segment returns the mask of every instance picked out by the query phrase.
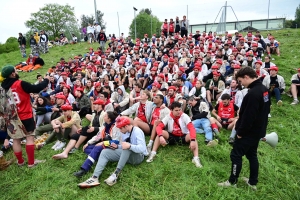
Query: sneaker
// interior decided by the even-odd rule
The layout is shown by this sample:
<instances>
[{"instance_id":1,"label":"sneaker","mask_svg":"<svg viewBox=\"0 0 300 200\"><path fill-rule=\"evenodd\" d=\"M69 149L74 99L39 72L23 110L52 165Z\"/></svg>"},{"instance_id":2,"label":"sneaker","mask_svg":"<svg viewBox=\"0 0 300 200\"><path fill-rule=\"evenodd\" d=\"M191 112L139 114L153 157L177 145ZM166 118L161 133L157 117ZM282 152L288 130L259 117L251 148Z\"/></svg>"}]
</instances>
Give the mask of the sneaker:
<instances>
[{"instance_id":1,"label":"sneaker","mask_svg":"<svg viewBox=\"0 0 300 200\"><path fill-rule=\"evenodd\" d=\"M153 162L154 158L156 155L156 153L151 152L147 160L145 161L149 163L152 162Z\"/></svg>"},{"instance_id":2,"label":"sneaker","mask_svg":"<svg viewBox=\"0 0 300 200\"><path fill-rule=\"evenodd\" d=\"M229 144L232 145L233 145L235 140L233 139L235 138L230 137L228 141Z\"/></svg>"},{"instance_id":3,"label":"sneaker","mask_svg":"<svg viewBox=\"0 0 300 200\"><path fill-rule=\"evenodd\" d=\"M295 100L290 104L293 105L297 105L299 102L299 100Z\"/></svg>"},{"instance_id":4,"label":"sneaker","mask_svg":"<svg viewBox=\"0 0 300 200\"><path fill-rule=\"evenodd\" d=\"M193 158L192 160L192 164L193 162L197 168L201 168L204 166L201 165L199 157L195 158Z\"/></svg>"},{"instance_id":5,"label":"sneaker","mask_svg":"<svg viewBox=\"0 0 300 200\"><path fill-rule=\"evenodd\" d=\"M110 186L111 186L117 183L117 175L115 173L111 174L106 180L103 181Z\"/></svg>"},{"instance_id":6,"label":"sneaker","mask_svg":"<svg viewBox=\"0 0 300 200\"><path fill-rule=\"evenodd\" d=\"M282 100L279 100L277 103L278 106L282 106L283 103Z\"/></svg>"},{"instance_id":7,"label":"sneaker","mask_svg":"<svg viewBox=\"0 0 300 200\"><path fill-rule=\"evenodd\" d=\"M98 178L97 178L92 177L88 179L84 182L78 184L78 187L81 188L88 188L100 185L99 180L98 182Z\"/></svg>"},{"instance_id":8,"label":"sneaker","mask_svg":"<svg viewBox=\"0 0 300 200\"><path fill-rule=\"evenodd\" d=\"M236 184L231 184L227 179L227 181L216 184L221 187L236 187Z\"/></svg>"},{"instance_id":9,"label":"sneaker","mask_svg":"<svg viewBox=\"0 0 300 200\"><path fill-rule=\"evenodd\" d=\"M74 147L70 150L69 154L71 154L76 153L78 149Z\"/></svg>"},{"instance_id":10,"label":"sneaker","mask_svg":"<svg viewBox=\"0 0 300 200\"><path fill-rule=\"evenodd\" d=\"M87 173L88 172L82 169L81 169L77 172L73 173L73 175L77 177L81 177Z\"/></svg>"},{"instance_id":11,"label":"sneaker","mask_svg":"<svg viewBox=\"0 0 300 200\"><path fill-rule=\"evenodd\" d=\"M153 146L149 144L148 143L147 148L148 155L150 155L152 147Z\"/></svg>"},{"instance_id":12,"label":"sneaker","mask_svg":"<svg viewBox=\"0 0 300 200\"><path fill-rule=\"evenodd\" d=\"M41 143L40 143L36 145L36 149L39 150L45 145L45 142Z\"/></svg>"},{"instance_id":13,"label":"sneaker","mask_svg":"<svg viewBox=\"0 0 300 200\"><path fill-rule=\"evenodd\" d=\"M45 160L35 160L34 163L35 164L29 165L28 164L28 168L33 168L37 166L37 165L41 163L45 163L47 161Z\"/></svg>"},{"instance_id":14,"label":"sneaker","mask_svg":"<svg viewBox=\"0 0 300 200\"><path fill-rule=\"evenodd\" d=\"M212 140L208 142L206 146L211 147L213 147L217 145L218 143L218 139L214 139L216 140Z\"/></svg>"},{"instance_id":15,"label":"sneaker","mask_svg":"<svg viewBox=\"0 0 300 200\"><path fill-rule=\"evenodd\" d=\"M256 185L250 185L249 182L249 178L243 177L242 176L242 180L253 190L256 191L257 189Z\"/></svg>"},{"instance_id":16,"label":"sneaker","mask_svg":"<svg viewBox=\"0 0 300 200\"><path fill-rule=\"evenodd\" d=\"M54 150L59 144L61 142L59 140L57 141L56 142L56 143L50 148Z\"/></svg>"},{"instance_id":17,"label":"sneaker","mask_svg":"<svg viewBox=\"0 0 300 200\"><path fill-rule=\"evenodd\" d=\"M216 137L219 136L220 133L218 129L216 128L213 129L214 134Z\"/></svg>"},{"instance_id":18,"label":"sneaker","mask_svg":"<svg viewBox=\"0 0 300 200\"><path fill-rule=\"evenodd\" d=\"M25 164L25 159L23 163L18 163L18 161L16 161L16 164L20 167L24 166Z\"/></svg>"},{"instance_id":19,"label":"sneaker","mask_svg":"<svg viewBox=\"0 0 300 200\"><path fill-rule=\"evenodd\" d=\"M287 92L286 95L292 98L293 97L291 93L292 92Z\"/></svg>"},{"instance_id":20,"label":"sneaker","mask_svg":"<svg viewBox=\"0 0 300 200\"><path fill-rule=\"evenodd\" d=\"M268 114L268 118L271 118L271 114Z\"/></svg>"},{"instance_id":21,"label":"sneaker","mask_svg":"<svg viewBox=\"0 0 300 200\"><path fill-rule=\"evenodd\" d=\"M62 148L67 144L64 142L60 142L56 147L54 150L56 151L64 149Z\"/></svg>"}]
</instances>

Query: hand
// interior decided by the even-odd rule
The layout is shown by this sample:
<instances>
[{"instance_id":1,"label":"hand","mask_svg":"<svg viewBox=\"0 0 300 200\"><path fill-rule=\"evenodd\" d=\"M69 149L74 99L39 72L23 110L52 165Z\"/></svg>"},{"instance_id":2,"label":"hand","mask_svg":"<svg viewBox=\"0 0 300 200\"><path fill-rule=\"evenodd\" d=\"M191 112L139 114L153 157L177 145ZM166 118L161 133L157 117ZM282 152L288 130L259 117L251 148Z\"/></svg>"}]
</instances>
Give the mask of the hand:
<instances>
[{"instance_id":1,"label":"hand","mask_svg":"<svg viewBox=\"0 0 300 200\"><path fill-rule=\"evenodd\" d=\"M92 97L90 97L90 101L92 101L93 103L94 99L93 97Z\"/></svg>"},{"instance_id":2,"label":"hand","mask_svg":"<svg viewBox=\"0 0 300 200\"><path fill-rule=\"evenodd\" d=\"M190 145L189 147L192 151L196 149L196 141L192 141L191 140Z\"/></svg>"},{"instance_id":3,"label":"hand","mask_svg":"<svg viewBox=\"0 0 300 200\"><path fill-rule=\"evenodd\" d=\"M51 108L52 111L59 111L59 109L57 108Z\"/></svg>"},{"instance_id":4,"label":"hand","mask_svg":"<svg viewBox=\"0 0 300 200\"><path fill-rule=\"evenodd\" d=\"M217 119L220 123L221 121L221 117L217 116Z\"/></svg>"},{"instance_id":5,"label":"hand","mask_svg":"<svg viewBox=\"0 0 300 200\"><path fill-rule=\"evenodd\" d=\"M83 146L83 152L85 149L88 145L88 143Z\"/></svg>"},{"instance_id":6,"label":"hand","mask_svg":"<svg viewBox=\"0 0 300 200\"><path fill-rule=\"evenodd\" d=\"M154 121L154 126L157 126L161 121L158 119Z\"/></svg>"},{"instance_id":7,"label":"hand","mask_svg":"<svg viewBox=\"0 0 300 200\"><path fill-rule=\"evenodd\" d=\"M78 134L80 134L82 130L82 128L79 128L77 131Z\"/></svg>"},{"instance_id":8,"label":"hand","mask_svg":"<svg viewBox=\"0 0 300 200\"><path fill-rule=\"evenodd\" d=\"M96 129L94 127L90 127L87 131L87 133L90 133L94 131Z\"/></svg>"},{"instance_id":9,"label":"hand","mask_svg":"<svg viewBox=\"0 0 300 200\"><path fill-rule=\"evenodd\" d=\"M212 90L214 87L215 86L211 86L208 88Z\"/></svg>"},{"instance_id":10,"label":"hand","mask_svg":"<svg viewBox=\"0 0 300 200\"><path fill-rule=\"evenodd\" d=\"M239 139L243 138L241 136L237 135L237 138Z\"/></svg>"},{"instance_id":11,"label":"hand","mask_svg":"<svg viewBox=\"0 0 300 200\"><path fill-rule=\"evenodd\" d=\"M233 118L230 118L229 117L228 122L232 122L236 119Z\"/></svg>"},{"instance_id":12,"label":"hand","mask_svg":"<svg viewBox=\"0 0 300 200\"><path fill-rule=\"evenodd\" d=\"M114 108L116 108L120 105L118 103L114 103Z\"/></svg>"},{"instance_id":13,"label":"hand","mask_svg":"<svg viewBox=\"0 0 300 200\"><path fill-rule=\"evenodd\" d=\"M168 143L166 142L165 138L162 136L159 137L160 143L163 147L164 146Z\"/></svg>"},{"instance_id":14,"label":"hand","mask_svg":"<svg viewBox=\"0 0 300 200\"><path fill-rule=\"evenodd\" d=\"M130 143L126 142L122 142L122 149L125 150L129 149L131 145Z\"/></svg>"},{"instance_id":15,"label":"hand","mask_svg":"<svg viewBox=\"0 0 300 200\"><path fill-rule=\"evenodd\" d=\"M4 144L5 149L9 148L9 140L7 139L5 139Z\"/></svg>"},{"instance_id":16,"label":"hand","mask_svg":"<svg viewBox=\"0 0 300 200\"><path fill-rule=\"evenodd\" d=\"M117 149L118 147L118 145L114 143L111 143L110 148L113 149Z\"/></svg>"},{"instance_id":17,"label":"hand","mask_svg":"<svg viewBox=\"0 0 300 200\"><path fill-rule=\"evenodd\" d=\"M96 146L102 146L103 144L103 142L100 142L95 145Z\"/></svg>"},{"instance_id":18,"label":"hand","mask_svg":"<svg viewBox=\"0 0 300 200\"><path fill-rule=\"evenodd\" d=\"M163 103L160 108L163 109L167 106Z\"/></svg>"},{"instance_id":19,"label":"hand","mask_svg":"<svg viewBox=\"0 0 300 200\"><path fill-rule=\"evenodd\" d=\"M218 90L218 87L214 87L214 90Z\"/></svg>"}]
</instances>

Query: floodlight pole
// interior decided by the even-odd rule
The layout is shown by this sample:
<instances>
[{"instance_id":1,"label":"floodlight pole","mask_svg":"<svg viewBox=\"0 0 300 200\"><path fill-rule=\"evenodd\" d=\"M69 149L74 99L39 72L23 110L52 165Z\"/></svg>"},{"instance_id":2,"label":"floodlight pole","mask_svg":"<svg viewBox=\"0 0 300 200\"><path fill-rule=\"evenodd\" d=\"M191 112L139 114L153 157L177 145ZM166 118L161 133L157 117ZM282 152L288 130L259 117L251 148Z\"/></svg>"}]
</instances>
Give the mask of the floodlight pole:
<instances>
[{"instance_id":1,"label":"floodlight pole","mask_svg":"<svg viewBox=\"0 0 300 200\"><path fill-rule=\"evenodd\" d=\"M119 35L120 37L120 31L119 18L118 12L117 11L118 23Z\"/></svg>"},{"instance_id":2,"label":"floodlight pole","mask_svg":"<svg viewBox=\"0 0 300 200\"><path fill-rule=\"evenodd\" d=\"M94 0L94 4L95 14L95 22L96 22L100 23L96 20L98 20L97 13L97 9L96 0Z\"/></svg>"},{"instance_id":3,"label":"floodlight pole","mask_svg":"<svg viewBox=\"0 0 300 200\"><path fill-rule=\"evenodd\" d=\"M134 11L135 25L135 40L136 38L136 11L139 9L137 9L134 7L133 6Z\"/></svg>"},{"instance_id":4,"label":"floodlight pole","mask_svg":"<svg viewBox=\"0 0 300 200\"><path fill-rule=\"evenodd\" d=\"M269 27L269 14L270 4L270 0L268 2L268 14L267 27L266 27L268 31Z\"/></svg>"}]
</instances>

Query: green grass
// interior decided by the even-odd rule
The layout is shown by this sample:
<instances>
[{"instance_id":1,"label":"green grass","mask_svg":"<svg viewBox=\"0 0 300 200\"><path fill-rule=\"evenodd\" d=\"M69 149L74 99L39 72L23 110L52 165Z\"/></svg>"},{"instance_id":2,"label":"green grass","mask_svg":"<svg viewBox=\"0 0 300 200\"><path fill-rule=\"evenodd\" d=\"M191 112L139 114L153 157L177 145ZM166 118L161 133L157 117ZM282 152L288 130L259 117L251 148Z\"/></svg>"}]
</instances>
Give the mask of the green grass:
<instances>
[{"instance_id":1,"label":"green grass","mask_svg":"<svg viewBox=\"0 0 300 200\"><path fill-rule=\"evenodd\" d=\"M192 155L187 146L169 146L159 149L157 156L153 163L144 162L138 166L126 165L117 184L112 187L108 186L103 182L116 167L116 163L109 163L100 178L101 185L92 189L82 190L78 188L77 184L85 180L92 174L92 171L79 180L71 174L78 170L86 157L84 153L79 152L65 160L56 161L51 158L55 153L51 148L52 144L46 146L41 150L36 152L36 158L41 159L47 159L47 162L38 166L34 169L29 169L25 167L20 168L15 165L10 166L8 170L0 172L0 186L3 199L113 199L233 199L250 199L291 200L300 199L299 183L300 171L300 162L299 158L300 146L299 128L300 124L298 115L299 105L295 106L289 105L293 99L283 95L283 107L277 107L273 98L273 106L271 111L272 117L269 121L268 133L275 131L279 136L278 146L274 149L262 141L258 150L260 165L258 191L254 192L247 187L245 183L239 181L238 188L229 188L225 189L215 186L218 182L228 180L231 162L229 157L231 146L226 143L230 132L222 130L220 144L214 148L209 148L204 145L204 135L197 136L201 161L204 167L198 170L191 162ZM280 30L271 33L281 42L281 57L274 56L274 62L279 68L279 74L283 75L289 88L291 75L297 72L293 69L300 67L299 51L300 43L299 41L300 32L296 30ZM49 67L62 57L67 58L76 54L86 52L90 45L84 43L73 46L61 47L50 49L50 53L42 56L47 64L40 72L45 73ZM0 55L0 66L10 63L14 64L21 61L19 52L14 52ZM20 74L21 78L31 82L35 81L36 72ZM241 176L249 176L248 160L244 157ZM6 154L6 158L13 158L12 152Z\"/></svg>"}]
</instances>

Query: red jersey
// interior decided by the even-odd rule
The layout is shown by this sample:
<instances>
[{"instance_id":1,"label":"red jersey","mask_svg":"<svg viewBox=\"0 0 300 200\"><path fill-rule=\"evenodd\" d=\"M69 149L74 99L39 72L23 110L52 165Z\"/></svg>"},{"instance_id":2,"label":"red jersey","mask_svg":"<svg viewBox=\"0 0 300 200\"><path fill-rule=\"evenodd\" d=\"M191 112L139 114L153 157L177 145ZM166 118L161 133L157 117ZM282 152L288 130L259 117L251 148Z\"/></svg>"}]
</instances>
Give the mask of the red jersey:
<instances>
[{"instance_id":1,"label":"red jersey","mask_svg":"<svg viewBox=\"0 0 300 200\"><path fill-rule=\"evenodd\" d=\"M175 29L174 26L174 21L173 23L169 23L169 32L173 33Z\"/></svg>"},{"instance_id":2,"label":"red jersey","mask_svg":"<svg viewBox=\"0 0 300 200\"><path fill-rule=\"evenodd\" d=\"M30 95L23 90L21 86L21 80L16 80L11 87L12 93L14 97L15 102L17 107L18 113L20 120L24 120L29 119L33 117L32 108L31 106Z\"/></svg>"},{"instance_id":3,"label":"red jersey","mask_svg":"<svg viewBox=\"0 0 300 200\"><path fill-rule=\"evenodd\" d=\"M234 104L231 101L228 106L224 106L224 105L221 100L219 103L218 111L218 115L222 118L227 119L234 118L235 116Z\"/></svg>"},{"instance_id":4,"label":"red jersey","mask_svg":"<svg viewBox=\"0 0 300 200\"><path fill-rule=\"evenodd\" d=\"M153 112L152 114L151 125L154 125L155 120L159 119L160 113L160 108L158 107L156 107Z\"/></svg>"},{"instance_id":5,"label":"red jersey","mask_svg":"<svg viewBox=\"0 0 300 200\"><path fill-rule=\"evenodd\" d=\"M179 120L177 120L177 123L174 118L173 130L172 135L180 137L184 135L182 132L181 128L179 124Z\"/></svg>"},{"instance_id":6,"label":"red jersey","mask_svg":"<svg viewBox=\"0 0 300 200\"><path fill-rule=\"evenodd\" d=\"M143 104L141 103L138 109L137 117L146 123L148 123L145 115L145 105L147 104Z\"/></svg>"}]
</instances>

